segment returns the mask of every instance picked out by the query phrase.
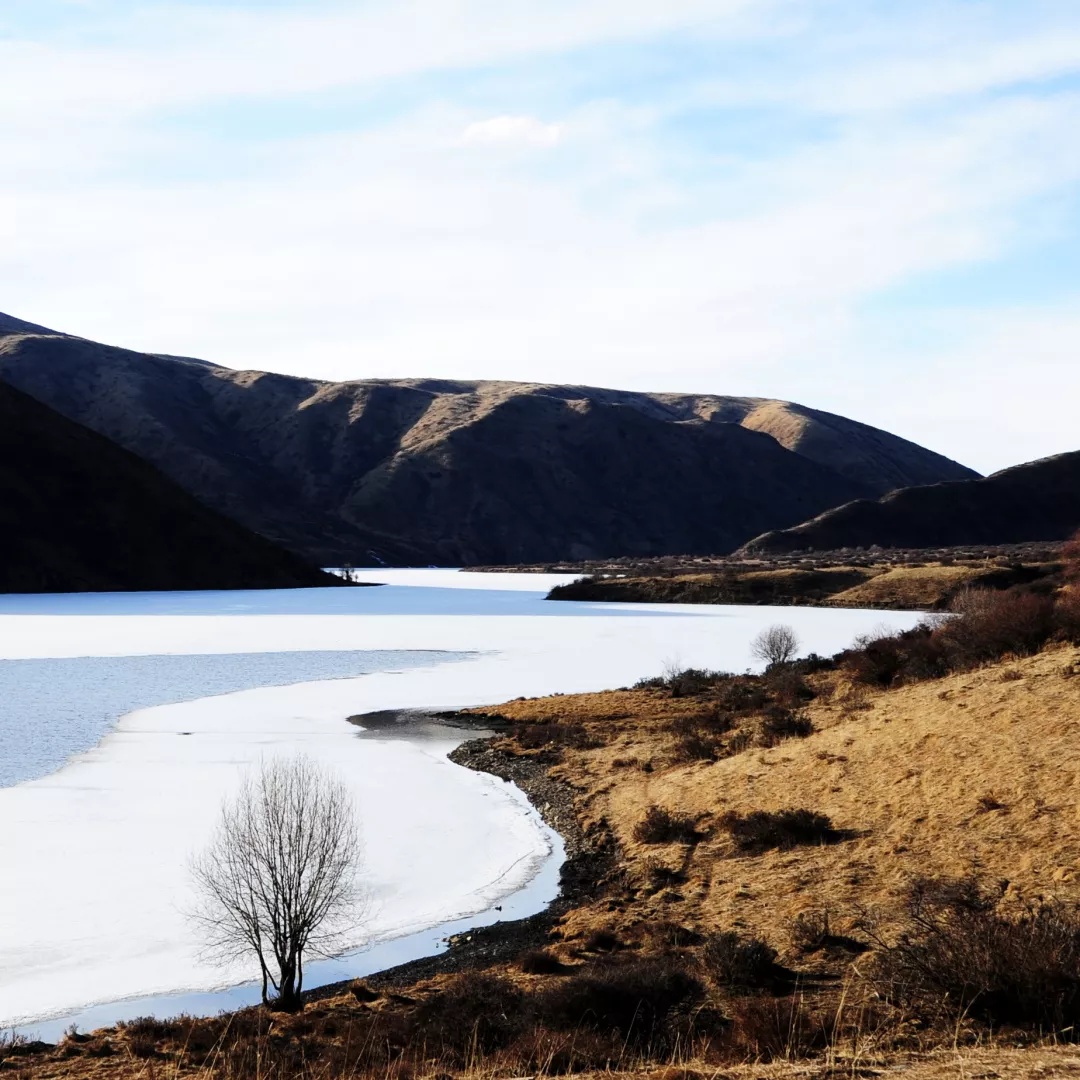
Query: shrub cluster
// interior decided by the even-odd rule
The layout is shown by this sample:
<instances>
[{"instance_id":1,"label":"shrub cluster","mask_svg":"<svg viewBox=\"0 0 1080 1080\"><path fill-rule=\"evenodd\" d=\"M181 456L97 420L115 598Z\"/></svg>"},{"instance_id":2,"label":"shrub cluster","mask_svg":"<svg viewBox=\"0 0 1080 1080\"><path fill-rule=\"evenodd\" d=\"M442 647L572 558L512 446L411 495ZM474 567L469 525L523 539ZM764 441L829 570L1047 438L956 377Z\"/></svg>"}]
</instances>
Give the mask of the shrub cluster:
<instances>
[{"instance_id":1,"label":"shrub cluster","mask_svg":"<svg viewBox=\"0 0 1080 1080\"><path fill-rule=\"evenodd\" d=\"M726 829L739 849L746 852L757 852L773 849L789 849L797 846L830 844L849 838L849 834L834 827L827 815L804 809L786 809L772 812L759 810L743 814L728 811L720 820L721 826Z\"/></svg>"},{"instance_id":2,"label":"shrub cluster","mask_svg":"<svg viewBox=\"0 0 1080 1080\"><path fill-rule=\"evenodd\" d=\"M654 1056L666 1056L694 1029L693 1007L704 999L704 987L686 964L674 958L617 958L542 986L527 994L506 978L487 974L468 973L458 976L437 995L422 1003L412 1019L413 1041L424 1039L426 1055L456 1066L468 1065L480 1055L513 1048L515 1058L534 1065L554 1048L564 1052L572 1045L560 1037L585 1032L592 1036L578 1044L577 1066L605 1068L620 1059L628 1048Z\"/></svg>"},{"instance_id":3,"label":"shrub cluster","mask_svg":"<svg viewBox=\"0 0 1080 1080\"><path fill-rule=\"evenodd\" d=\"M1054 638L1080 643L1080 587L1073 586L1054 597L1030 591L973 589L961 592L952 603L954 617L937 617L903 633L861 640L838 658L854 680L883 688L943 676L956 671L965 671L1007 656L1027 656L1037 653Z\"/></svg>"},{"instance_id":4,"label":"shrub cluster","mask_svg":"<svg viewBox=\"0 0 1080 1080\"><path fill-rule=\"evenodd\" d=\"M416 1011L415 1021L422 1029L429 1046L441 1052L449 1051L454 1056L470 1053L488 1053L505 1046L520 1032L526 996L509 978L484 973L467 972L457 977L439 993L423 1002Z\"/></svg>"},{"instance_id":5,"label":"shrub cluster","mask_svg":"<svg viewBox=\"0 0 1080 1080\"><path fill-rule=\"evenodd\" d=\"M761 722L760 744L765 747L772 747L787 739L808 737L814 730L813 722L803 713L798 713L779 705L774 705L766 710Z\"/></svg>"},{"instance_id":6,"label":"shrub cluster","mask_svg":"<svg viewBox=\"0 0 1080 1080\"><path fill-rule=\"evenodd\" d=\"M634 684L634 689L654 689L667 690L673 698L693 697L699 695L732 678L730 673L705 669L683 668L672 666L661 675L642 679Z\"/></svg>"},{"instance_id":7,"label":"shrub cluster","mask_svg":"<svg viewBox=\"0 0 1080 1080\"><path fill-rule=\"evenodd\" d=\"M594 749L602 743L581 724L543 723L541 722L515 725L512 733L514 738L522 748L538 750L569 748L583 750Z\"/></svg>"},{"instance_id":8,"label":"shrub cluster","mask_svg":"<svg viewBox=\"0 0 1080 1080\"><path fill-rule=\"evenodd\" d=\"M733 720L729 714L717 707L692 715L678 717L671 722L670 729L675 738L673 749L674 761L689 762L704 760L715 760L726 755L726 746L722 737L731 731Z\"/></svg>"},{"instance_id":9,"label":"shrub cluster","mask_svg":"<svg viewBox=\"0 0 1080 1080\"><path fill-rule=\"evenodd\" d=\"M528 952L519 960L519 967L523 973L537 975L564 974L568 969L556 956L549 952L541 949Z\"/></svg>"},{"instance_id":10,"label":"shrub cluster","mask_svg":"<svg viewBox=\"0 0 1080 1080\"><path fill-rule=\"evenodd\" d=\"M787 972L776 963L778 953L762 939L730 931L714 934L706 940L703 950L703 961L706 970L716 984L724 989L749 990L773 989L786 979Z\"/></svg>"},{"instance_id":11,"label":"shrub cluster","mask_svg":"<svg viewBox=\"0 0 1080 1080\"><path fill-rule=\"evenodd\" d=\"M645 816L635 827L633 833L634 839L641 843L649 844L684 843L695 843L703 838L697 830L693 819L687 815L651 805L646 812Z\"/></svg>"},{"instance_id":12,"label":"shrub cluster","mask_svg":"<svg viewBox=\"0 0 1080 1080\"><path fill-rule=\"evenodd\" d=\"M920 880L914 884L907 898L905 927L894 941L875 940L880 948L871 974L880 995L928 1016L967 1016L999 1026L1006 1025L1047 1034L1073 1028L1080 1022L1080 912L1076 907L1053 903L1012 912L1001 910L1001 897L971 878L959 880Z\"/></svg>"}]
</instances>

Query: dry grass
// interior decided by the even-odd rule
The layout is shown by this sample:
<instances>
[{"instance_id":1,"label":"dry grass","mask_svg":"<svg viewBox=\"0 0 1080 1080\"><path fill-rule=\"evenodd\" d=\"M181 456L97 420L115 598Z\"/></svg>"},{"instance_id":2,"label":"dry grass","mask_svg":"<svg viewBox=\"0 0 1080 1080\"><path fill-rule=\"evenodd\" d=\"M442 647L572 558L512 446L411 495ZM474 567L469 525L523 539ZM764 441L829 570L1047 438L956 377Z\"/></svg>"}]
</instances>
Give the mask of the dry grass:
<instances>
[{"instance_id":1,"label":"dry grass","mask_svg":"<svg viewBox=\"0 0 1080 1080\"><path fill-rule=\"evenodd\" d=\"M1080 666L1080 650L1062 646L1033 657L886 692L846 684L833 673L810 678L823 693L804 707L816 730L810 737L713 761L669 765L670 720L702 710L700 699L673 699L658 691L631 691L510 702L499 710L516 721L570 722L603 733L603 746L568 757L555 771L580 790L579 811L586 825L610 827L632 867L657 857L657 845L639 843L633 832L651 805L687 814L707 836L690 851L679 902L663 894L627 900L624 918L642 921L676 916L692 926L746 926L779 945L793 919L803 910L828 908L843 933L845 917L864 907L893 907L909 880L920 875L964 876L974 869L987 878L1007 880L1009 896L1032 899L1049 893L1080 900L1080 786L1080 742L1076 738L1080 683L1070 672ZM844 843L743 856L718 824L723 814L812 808L855 836ZM585 932L592 916L584 909L568 918L567 936ZM655 763L652 771L612 766L616 758Z\"/></svg>"},{"instance_id":2,"label":"dry grass","mask_svg":"<svg viewBox=\"0 0 1080 1080\"><path fill-rule=\"evenodd\" d=\"M901 566L886 570L851 588L833 595L830 599L830 605L857 608L879 608L929 610L941 608L956 591L965 586L976 584L988 572L982 569L962 565L950 566L931 565L922 567Z\"/></svg>"}]
</instances>

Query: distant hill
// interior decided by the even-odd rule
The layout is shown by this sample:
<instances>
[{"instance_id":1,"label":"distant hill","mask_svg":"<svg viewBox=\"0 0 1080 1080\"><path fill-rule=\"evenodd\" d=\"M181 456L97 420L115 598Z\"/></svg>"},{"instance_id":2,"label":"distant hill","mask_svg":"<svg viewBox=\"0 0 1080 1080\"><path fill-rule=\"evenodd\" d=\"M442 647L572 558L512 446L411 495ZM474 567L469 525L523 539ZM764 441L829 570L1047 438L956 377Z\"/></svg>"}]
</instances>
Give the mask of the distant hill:
<instances>
[{"instance_id":1,"label":"distant hill","mask_svg":"<svg viewBox=\"0 0 1080 1080\"><path fill-rule=\"evenodd\" d=\"M30 397L0 381L0 592L269 588L338 584L337 580L206 507L148 463L101 436L57 414Z\"/></svg>"},{"instance_id":2,"label":"distant hill","mask_svg":"<svg viewBox=\"0 0 1080 1080\"><path fill-rule=\"evenodd\" d=\"M973 471L893 435L843 418L785 402L704 395L631 393L574 386L419 379L331 383L253 371L235 371L189 359L134 353L0 318L0 377L153 463L206 504L320 564L415 564L470 565L610 556L730 551L768 529L784 528L851 499L877 497L898 486L973 477Z\"/></svg>"},{"instance_id":3,"label":"distant hill","mask_svg":"<svg viewBox=\"0 0 1080 1080\"><path fill-rule=\"evenodd\" d=\"M969 544L1002 544L1066 539L1080 527L1080 452L1071 452L1011 468L986 478L905 488L876 501L858 500L828 511L794 528L768 532L744 546L743 554L778 554L796 551L822 551L856 547L911 548L948 547Z\"/></svg>"}]
</instances>

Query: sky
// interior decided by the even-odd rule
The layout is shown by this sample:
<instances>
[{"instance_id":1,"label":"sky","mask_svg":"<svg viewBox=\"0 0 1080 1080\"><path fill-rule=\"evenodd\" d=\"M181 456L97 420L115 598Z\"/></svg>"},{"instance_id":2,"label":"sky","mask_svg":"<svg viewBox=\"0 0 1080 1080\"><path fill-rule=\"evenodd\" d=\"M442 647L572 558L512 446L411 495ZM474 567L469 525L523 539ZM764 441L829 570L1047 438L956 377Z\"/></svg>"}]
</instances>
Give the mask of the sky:
<instances>
[{"instance_id":1,"label":"sky","mask_svg":"<svg viewBox=\"0 0 1080 1080\"><path fill-rule=\"evenodd\" d=\"M0 14L0 311L111 344L317 378L431 377L518 380L782 398L853 417L922 443L984 472L1080 446L1080 7L1076 0L326 0L218 0L211 4L141 0L1 0Z\"/></svg>"}]
</instances>

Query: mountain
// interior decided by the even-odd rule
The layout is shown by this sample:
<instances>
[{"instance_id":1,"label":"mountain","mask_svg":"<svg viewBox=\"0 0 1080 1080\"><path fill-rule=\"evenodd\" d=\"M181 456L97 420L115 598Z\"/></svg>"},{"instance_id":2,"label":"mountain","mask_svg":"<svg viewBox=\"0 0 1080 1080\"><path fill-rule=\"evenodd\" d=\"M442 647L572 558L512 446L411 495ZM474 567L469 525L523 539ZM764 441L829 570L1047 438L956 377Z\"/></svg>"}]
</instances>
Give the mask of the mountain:
<instances>
[{"instance_id":1,"label":"mountain","mask_svg":"<svg viewBox=\"0 0 1080 1080\"><path fill-rule=\"evenodd\" d=\"M471 565L606 556L730 551L765 530L787 527L850 499L878 496L901 485L974 477L972 471L907 441L850 420L783 402L702 395L632 393L573 386L422 379L333 383L254 371L237 371L185 358L136 353L0 318L0 377L151 462L209 506L322 565L352 563Z\"/></svg>"},{"instance_id":2,"label":"mountain","mask_svg":"<svg viewBox=\"0 0 1080 1080\"><path fill-rule=\"evenodd\" d=\"M797 527L765 533L742 548L744 554L777 554L804 550L823 551L854 547L923 548L981 544L990 545L1066 539L1080 528L1080 452L1072 452L1017 466L981 479L904 488L875 501L857 500L829 511Z\"/></svg>"},{"instance_id":3,"label":"mountain","mask_svg":"<svg viewBox=\"0 0 1080 1080\"><path fill-rule=\"evenodd\" d=\"M206 507L147 462L0 381L0 592L155 590L182 589L271 588L335 584L339 581Z\"/></svg>"}]
</instances>

